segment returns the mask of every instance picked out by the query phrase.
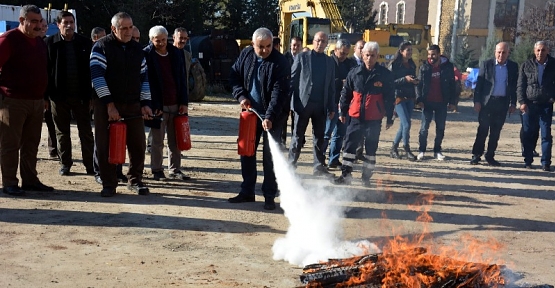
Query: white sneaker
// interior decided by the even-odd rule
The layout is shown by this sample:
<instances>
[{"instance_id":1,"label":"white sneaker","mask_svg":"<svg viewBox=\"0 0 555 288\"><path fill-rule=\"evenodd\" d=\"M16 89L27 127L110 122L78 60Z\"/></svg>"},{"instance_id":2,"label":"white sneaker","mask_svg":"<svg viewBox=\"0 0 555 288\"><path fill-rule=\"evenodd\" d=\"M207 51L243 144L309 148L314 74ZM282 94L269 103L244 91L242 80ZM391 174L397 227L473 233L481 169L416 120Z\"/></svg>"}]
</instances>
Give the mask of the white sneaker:
<instances>
[{"instance_id":1,"label":"white sneaker","mask_svg":"<svg viewBox=\"0 0 555 288\"><path fill-rule=\"evenodd\" d=\"M424 152L419 152L419 154L417 156L417 160L423 160L424 158Z\"/></svg>"},{"instance_id":2,"label":"white sneaker","mask_svg":"<svg viewBox=\"0 0 555 288\"><path fill-rule=\"evenodd\" d=\"M445 156L440 152L438 152L434 154L434 158L441 161L445 160Z\"/></svg>"}]
</instances>

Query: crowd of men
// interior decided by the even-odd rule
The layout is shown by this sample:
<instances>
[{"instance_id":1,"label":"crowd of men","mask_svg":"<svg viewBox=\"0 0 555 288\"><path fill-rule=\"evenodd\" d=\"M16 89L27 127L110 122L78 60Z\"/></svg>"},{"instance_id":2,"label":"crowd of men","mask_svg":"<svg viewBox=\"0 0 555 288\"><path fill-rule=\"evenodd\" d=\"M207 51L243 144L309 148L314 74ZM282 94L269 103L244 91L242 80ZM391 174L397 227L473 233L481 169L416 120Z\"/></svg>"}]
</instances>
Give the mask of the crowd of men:
<instances>
[{"instance_id":1,"label":"crowd of men","mask_svg":"<svg viewBox=\"0 0 555 288\"><path fill-rule=\"evenodd\" d=\"M456 88L461 76L447 57L443 56L438 45L432 45L427 49L428 57L421 65L418 74L412 56L412 44L408 42L401 43L393 61L388 69L378 63L379 43L359 41L355 44L353 58L347 58L352 45L344 39L339 39L331 56L324 55L329 36L322 32L314 33L312 50L301 51L301 38L291 38L290 50L281 55L272 45L273 34L266 28L259 28L253 35L253 47L244 50L232 68L231 79L233 95L244 109L255 108L264 118L258 124L256 146L262 134L264 141L263 146L264 180L262 189L265 200L264 209L275 209L276 183L265 131L281 142L282 147L286 145L287 120L291 112L291 136L288 157L292 169L296 169L308 124L312 123L313 145L313 175L327 177L334 183L340 185L351 183L354 163L362 162L362 184L368 187L376 165L376 156L383 119L387 119L385 129L392 127L395 114L401 122L390 152L392 158L405 158L410 161L422 161L426 159L428 132L432 119L436 128L433 150L433 158L440 161L446 160L442 147L448 110L456 110L458 99ZM555 93L555 60L550 55L546 42L540 41L534 44L534 57L522 64L519 73L517 64L509 60L509 43L501 42L496 45L494 58L481 63L479 76L474 94L474 109L479 112L478 127L470 164L477 165L483 155L489 166L502 166L494 157L501 129L508 113L515 113L517 102L522 120L521 142L525 168L532 169L533 157L539 156L534 149L541 130L541 163L543 171L551 171L551 123ZM254 202L256 175L255 156L241 156L243 181L239 195L229 199L230 203ZM409 143L412 111L420 107L422 116L417 157L412 153ZM341 167L341 174L337 177L328 170ZM402 139L404 154L400 154L398 149ZM487 150L484 145L489 133Z\"/></svg>"},{"instance_id":2,"label":"crowd of men","mask_svg":"<svg viewBox=\"0 0 555 288\"><path fill-rule=\"evenodd\" d=\"M70 123L74 118L79 133L82 161L87 174L93 175L102 188L100 196L113 197L119 182L127 182L127 188L142 196L151 193L143 181L146 148L144 126L150 127L149 141L151 158L150 165L154 180L166 179L163 163L164 137L168 137L168 178L182 180L191 179L181 171L181 153L177 148L173 126L174 117L188 113L188 83L191 54L183 49L188 39L187 29L181 27L174 30L172 46L168 44L169 32L161 25L149 29L149 46L139 45L140 33L128 13L120 12L111 18L111 34L98 27L92 30L90 39L75 32L75 17L69 12L62 12L57 18L59 33L45 38L45 24L38 7L26 4L21 10L19 27L0 35L0 162L4 194L23 196L26 191L51 191L55 188L43 184L37 177L36 164L43 117L49 130L49 153L60 160L59 175L70 176L73 163ZM259 28L253 33L251 46L244 49L231 69L230 80L233 95L243 109L254 109L261 115L256 132L256 147L263 138L263 158L264 176L262 191L265 198L264 209L273 211L278 190L270 149L268 133L285 147L288 119L291 118L291 138L288 151L289 164L295 170L305 140L308 124L312 125L313 175L329 178L334 184L351 184L354 163L362 162L362 184L368 187L376 165L376 154L384 117L386 130L393 126L395 114L401 121L390 152L392 158L405 158L410 161L425 160L429 127L433 118L436 129L432 157L443 161L442 144L448 110L454 110L457 103L454 66L436 44L427 48L428 56L417 73L410 42L402 42L389 68L378 64L379 43L359 41L354 44L354 56L348 57L352 44L344 39L339 39L331 56L325 54L329 36L320 31L314 34L312 50L302 48L302 38L291 38L290 50L283 54L275 47L280 44L269 29ZM490 166L502 165L494 158L501 130L508 113L520 112L522 122L521 139L525 168L533 169L536 142L541 133L541 167L550 172L552 142L551 127L555 89L555 63L545 42L540 41L534 44L534 57L521 64L520 72L517 64L508 59L510 46L504 42L497 43L494 58L482 62L474 94L474 109L479 113L478 127L470 164L477 165L483 155ZM129 160L127 175L123 174L121 165L109 163L109 122L124 121L127 125L126 135ZM231 203L255 202L256 156L241 156L242 185L238 195L229 199ZM417 157L410 150L411 115L415 107L420 107L422 116ZM90 120L90 110L94 113L94 137ZM329 169L341 168L338 178ZM402 139L404 155L397 151ZM16 174L19 165L21 186ZM487 149L485 143L489 134Z\"/></svg>"},{"instance_id":3,"label":"crowd of men","mask_svg":"<svg viewBox=\"0 0 555 288\"><path fill-rule=\"evenodd\" d=\"M60 160L60 176L71 176L73 163L70 123L76 121L80 143L82 160L87 175L94 175L97 182L102 185L101 196L108 197L115 196L118 182L127 182L127 188L142 196L151 193L142 180L145 160L145 125L151 127L152 140L151 167L155 180L165 180L163 161L164 137L168 136L168 177L184 181L191 178L181 171L181 153L177 148L173 125L174 116L188 114L188 76L191 59L191 54L183 49L188 39L187 29L180 27L174 31L174 46L168 45L168 31L162 26L152 27L149 32L150 44L145 48L139 43L140 31L133 23L131 16L124 12L116 13L111 20L111 33L107 34L103 28L97 27L92 30L90 39L75 32L75 16L64 10L56 19L59 32L46 38L46 24L38 7L34 5L26 5L21 8L18 27L0 35L0 160L3 188L4 193L15 196L25 195L25 191L53 191L54 187L45 185L38 179L36 167L38 147L41 135L43 116L49 131L49 155ZM123 175L122 166L109 163L109 122L124 121L126 125L126 134L129 163L127 175ZM94 136L90 119L92 110L94 114ZM17 176L18 166L20 171L21 185Z\"/></svg>"}]
</instances>

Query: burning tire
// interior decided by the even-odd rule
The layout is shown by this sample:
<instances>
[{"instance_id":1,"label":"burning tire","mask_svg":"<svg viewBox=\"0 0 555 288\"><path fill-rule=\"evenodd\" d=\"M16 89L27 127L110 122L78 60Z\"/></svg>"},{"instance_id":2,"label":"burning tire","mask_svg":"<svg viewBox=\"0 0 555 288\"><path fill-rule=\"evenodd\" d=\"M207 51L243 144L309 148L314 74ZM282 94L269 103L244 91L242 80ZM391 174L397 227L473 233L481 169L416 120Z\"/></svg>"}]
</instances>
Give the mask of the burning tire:
<instances>
[{"instance_id":1,"label":"burning tire","mask_svg":"<svg viewBox=\"0 0 555 288\"><path fill-rule=\"evenodd\" d=\"M206 90L206 75L202 66L197 62L193 62L190 69L191 69L189 79L189 101L196 102L202 101L205 96Z\"/></svg>"}]
</instances>

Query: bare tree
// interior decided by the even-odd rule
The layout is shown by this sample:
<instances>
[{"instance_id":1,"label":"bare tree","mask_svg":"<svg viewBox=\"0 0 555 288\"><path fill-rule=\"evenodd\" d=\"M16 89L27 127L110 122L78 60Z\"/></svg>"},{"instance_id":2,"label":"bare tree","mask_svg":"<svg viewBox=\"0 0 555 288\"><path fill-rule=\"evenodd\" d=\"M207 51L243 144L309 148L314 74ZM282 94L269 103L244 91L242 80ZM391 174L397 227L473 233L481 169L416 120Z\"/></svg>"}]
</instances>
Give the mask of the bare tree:
<instances>
[{"instance_id":1,"label":"bare tree","mask_svg":"<svg viewBox=\"0 0 555 288\"><path fill-rule=\"evenodd\" d=\"M547 41L553 47L555 36L555 2L548 1L544 7L536 6L529 9L519 20L519 31L517 32L517 36L524 38L529 41L535 42L540 40Z\"/></svg>"}]
</instances>

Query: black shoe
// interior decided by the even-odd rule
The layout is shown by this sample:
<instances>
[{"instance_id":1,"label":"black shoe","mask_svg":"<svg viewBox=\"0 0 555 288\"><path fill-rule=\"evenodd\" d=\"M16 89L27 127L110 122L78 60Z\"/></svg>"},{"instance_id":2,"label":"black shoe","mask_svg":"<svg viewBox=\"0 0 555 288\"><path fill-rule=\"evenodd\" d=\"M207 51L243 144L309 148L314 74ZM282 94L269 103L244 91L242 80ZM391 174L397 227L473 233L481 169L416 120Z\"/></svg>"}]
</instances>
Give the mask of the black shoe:
<instances>
[{"instance_id":1,"label":"black shoe","mask_svg":"<svg viewBox=\"0 0 555 288\"><path fill-rule=\"evenodd\" d=\"M101 197L112 197L116 195L116 190L115 188L105 187L101 190Z\"/></svg>"},{"instance_id":2,"label":"black shoe","mask_svg":"<svg viewBox=\"0 0 555 288\"><path fill-rule=\"evenodd\" d=\"M149 195L150 193L149 188L147 188L142 182L138 182L133 184L128 184L127 187L129 190L134 191L139 195Z\"/></svg>"},{"instance_id":3,"label":"black shoe","mask_svg":"<svg viewBox=\"0 0 555 288\"><path fill-rule=\"evenodd\" d=\"M166 180L166 177L163 171L155 171L157 172L152 172L153 174L153 179L157 181L161 181Z\"/></svg>"},{"instance_id":4,"label":"black shoe","mask_svg":"<svg viewBox=\"0 0 555 288\"><path fill-rule=\"evenodd\" d=\"M403 148L405 151L406 156L407 160L412 161L410 162L415 161L417 160L417 156L413 154L410 148L410 146L403 146Z\"/></svg>"},{"instance_id":5,"label":"black shoe","mask_svg":"<svg viewBox=\"0 0 555 288\"><path fill-rule=\"evenodd\" d=\"M542 170L547 172L551 172L550 165L542 165Z\"/></svg>"},{"instance_id":6,"label":"black shoe","mask_svg":"<svg viewBox=\"0 0 555 288\"><path fill-rule=\"evenodd\" d=\"M62 176L66 176L70 175L70 167L66 166L62 166L59 171L59 174Z\"/></svg>"},{"instance_id":7,"label":"black shoe","mask_svg":"<svg viewBox=\"0 0 555 288\"><path fill-rule=\"evenodd\" d=\"M340 168L342 165L343 164L339 161L335 161L331 163L328 166L328 168L337 169L335 168Z\"/></svg>"},{"instance_id":8,"label":"black shoe","mask_svg":"<svg viewBox=\"0 0 555 288\"><path fill-rule=\"evenodd\" d=\"M533 164L525 164L524 167L526 169L534 169L532 165Z\"/></svg>"},{"instance_id":9,"label":"black shoe","mask_svg":"<svg viewBox=\"0 0 555 288\"><path fill-rule=\"evenodd\" d=\"M473 155L471 160L470 163L471 165L475 165L479 164L480 160L481 162L481 157L477 155Z\"/></svg>"},{"instance_id":10,"label":"black shoe","mask_svg":"<svg viewBox=\"0 0 555 288\"><path fill-rule=\"evenodd\" d=\"M341 185L347 185L351 184L352 176L350 175L344 176L342 175L338 177L334 179L333 179L332 183L334 184Z\"/></svg>"},{"instance_id":11,"label":"black shoe","mask_svg":"<svg viewBox=\"0 0 555 288\"><path fill-rule=\"evenodd\" d=\"M400 159L400 155L399 154L398 149L392 149L390 152L390 157L394 159Z\"/></svg>"},{"instance_id":12,"label":"black shoe","mask_svg":"<svg viewBox=\"0 0 555 288\"><path fill-rule=\"evenodd\" d=\"M535 149L533 152L533 156L535 157L539 157L540 155Z\"/></svg>"},{"instance_id":13,"label":"black shoe","mask_svg":"<svg viewBox=\"0 0 555 288\"><path fill-rule=\"evenodd\" d=\"M9 186L3 187L3 193L14 196L24 196L26 192L16 185L17 186Z\"/></svg>"},{"instance_id":14,"label":"black shoe","mask_svg":"<svg viewBox=\"0 0 555 288\"><path fill-rule=\"evenodd\" d=\"M120 175L117 175L118 182L121 183L127 183L128 181L128 177L123 174L118 174Z\"/></svg>"},{"instance_id":15,"label":"black shoe","mask_svg":"<svg viewBox=\"0 0 555 288\"><path fill-rule=\"evenodd\" d=\"M175 170L174 172L169 173L169 178L179 180L183 180L183 181L192 179L191 178L191 177L183 173L179 170Z\"/></svg>"},{"instance_id":16,"label":"black shoe","mask_svg":"<svg viewBox=\"0 0 555 288\"><path fill-rule=\"evenodd\" d=\"M233 203L238 203L251 202L255 202L255 195L248 195L241 193L240 193L236 196L228 199L228 202Z\"/></svg>"},{"instance_id":17,"label":"black shoe","mask_svg":"<svg viewBox=\"0 0 555 288\"><path fill-rule=\"evenodd\" d=\"M30 191L34 191L49 192L53 191L54 189L53 187L42 184L44 183L38 182L32 185L23 185L22 184L21 189Z\"/></svg>"},{"instance_id":18,"label":"black shoe","mask_svg":"<svg viewBox=\"0 0 555 288\"><path fill-rule=\"evenodd\" d=\"M501 166L501 163L492 158L490 159L486 159L487 162L490 166L499 167Z\"/></svg>"},{"instance_id":19,"label":"black shoe","mask_svg":"<svg viewBox=\"0 0 555 288\"><path fill-rule=\"evenodd\" d=\"M95 180L98 184L102 185L102 183L103 183L101 178L100 175L95 175Z\"/></svg>"},{"instance_id":20,"label":"black shoe","mask_svg":"<svg viewBox=\"0 0 555 288\"><path fill-rule=\"evenodd\" d=\"M263 206L265 210L274 210L276 209L276 205L274 199L272 198L265 198L265 202L264 206Z\"/></svg>"}]
</instances>

